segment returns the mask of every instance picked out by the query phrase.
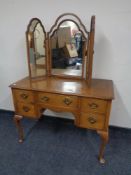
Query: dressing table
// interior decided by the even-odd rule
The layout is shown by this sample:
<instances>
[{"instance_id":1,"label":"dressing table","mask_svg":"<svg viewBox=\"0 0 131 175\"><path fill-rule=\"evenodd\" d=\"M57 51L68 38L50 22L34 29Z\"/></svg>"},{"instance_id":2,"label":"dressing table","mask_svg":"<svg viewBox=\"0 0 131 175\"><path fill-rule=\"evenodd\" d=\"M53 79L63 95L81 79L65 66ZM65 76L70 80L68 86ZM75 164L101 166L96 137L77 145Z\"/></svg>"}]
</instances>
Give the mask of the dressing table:
<instances>
[{"instance_id":1,"label":"dressing table","mask_svg":"<svg viewBox=\"0 0 131 175\"><path fill-rule=\"evenodd\" d=\"M99 153L99 159L100 163L105 163L104 157L103 157L106 144L108 141L108 128L111 104L114 97L113 86L113 82L110 80L96 79L92 79L92 70L94 47L95 20L95 16L91 17L90 31L87 31L81 20L77 15L70 13L65 13L58 17L48 33L46 32L42 23L38 18L32 18L29 23L26 34L29 76L10 85L12 92L15 111L14 119L19 135L19 142L23 142L24 137L23 132L23 128L21 124L21 120L23 117L27 117L31 119L38 119L42 116L43 112L47 109L58 112L71 112L74 116L74 124L78 127L96 130L100 136L102 141Z\"/></svg>"}]
</instances>

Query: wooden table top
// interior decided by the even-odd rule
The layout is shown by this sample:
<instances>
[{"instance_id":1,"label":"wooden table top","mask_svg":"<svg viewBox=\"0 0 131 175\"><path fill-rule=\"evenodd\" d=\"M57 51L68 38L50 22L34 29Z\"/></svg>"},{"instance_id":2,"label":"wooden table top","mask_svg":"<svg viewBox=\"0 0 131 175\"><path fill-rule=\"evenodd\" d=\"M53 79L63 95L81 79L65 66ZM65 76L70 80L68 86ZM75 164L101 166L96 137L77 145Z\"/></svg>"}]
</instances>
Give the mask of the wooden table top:
<instances>
[{"instance_id":1,"label":"wooden table top","mask_svg":"<svg viewBox=\"0 0 131 175\"><path fill-rule=\"evenodd\" d=\"M45 77L41 79L34 79L32 80L28 77L25 78L14 83L9 86L12 88L28 90L41 91L52 93L56 93L72 95L88 97L104 99L114 99L113 81L112 80L96 79L92 79L91 86L89 87L87 86L87 82L84 80L75 80L64 78L49 77Z\"/></svg>"}]
</instances>

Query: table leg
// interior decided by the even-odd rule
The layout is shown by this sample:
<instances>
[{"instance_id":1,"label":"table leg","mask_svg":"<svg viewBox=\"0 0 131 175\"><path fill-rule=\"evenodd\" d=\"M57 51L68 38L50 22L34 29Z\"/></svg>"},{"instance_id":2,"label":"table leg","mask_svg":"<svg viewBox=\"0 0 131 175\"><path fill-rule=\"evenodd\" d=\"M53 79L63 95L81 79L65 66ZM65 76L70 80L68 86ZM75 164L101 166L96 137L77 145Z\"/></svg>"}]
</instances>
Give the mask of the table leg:
<instances>
[{"instance_id":1,"label":"table leg","mask_svg":"<svg viewBox=\"0 0 131 175\"><path fill-rule=\"evenodd\" d=\"M22 143L24 139L23 129L21 125L21 120L23 117L18 115L14 115L14 121L16 126L18 130L19 138L19 143Z\"/></svg>"},{"instance_id":2,"label":"table leg","mask_svg":"<svg viewBox=\"0 0 131 175\"><path fill-rule=\"evenodd\" d=\"M100 135L102 142L100 148L99 154L98 158L101 164L104 164L105 163L104 154L105 147L108 141L108 131L98 131L96 132Z\"/></svg>"}]
</instances>

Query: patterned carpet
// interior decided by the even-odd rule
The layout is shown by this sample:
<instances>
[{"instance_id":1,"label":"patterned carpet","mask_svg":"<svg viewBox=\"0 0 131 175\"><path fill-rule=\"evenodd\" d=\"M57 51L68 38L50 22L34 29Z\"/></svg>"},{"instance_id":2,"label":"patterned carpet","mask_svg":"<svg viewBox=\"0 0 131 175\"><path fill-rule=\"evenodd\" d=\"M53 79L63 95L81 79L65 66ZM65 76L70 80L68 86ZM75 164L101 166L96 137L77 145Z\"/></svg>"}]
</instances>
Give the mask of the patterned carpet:
<instances>
[{"instance_id":1,"label":"patterned carpet","mask_svg":"<svg viewBox=\"0 0 131 175\"><path fill-rule=\"evenodd\" d=\"M105 166L98 163L97 157L100 143L100 139L96 132L88 130L77 128L72 124L72 121L68 120L49 117L45 117L38 121L33 121L25 118L22 122L25 130L25 142L19 145L17 137L17 132L12 119L12 113L8 113L4 111L0 111L0 175L131 175L131 130L125 129L116 128L110 127L110 139L105 151L106 162Z\"/></svg>"}]
</instances>

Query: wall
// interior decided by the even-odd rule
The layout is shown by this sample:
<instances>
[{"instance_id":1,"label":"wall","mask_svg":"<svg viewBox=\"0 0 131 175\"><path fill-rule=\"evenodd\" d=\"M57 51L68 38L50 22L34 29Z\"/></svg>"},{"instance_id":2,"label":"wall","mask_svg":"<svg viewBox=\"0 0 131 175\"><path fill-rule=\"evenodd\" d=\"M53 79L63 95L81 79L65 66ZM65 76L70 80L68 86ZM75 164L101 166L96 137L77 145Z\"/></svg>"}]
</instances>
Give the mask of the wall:
<instances>
[{"instance_id":1,"label":"wall","mask_svg":"<svg viewBox=\"0 0 131 175\"><path fill-rule=\"evenodd\" d=\"M57 0L53 1L47 0L24 0L20 1L16 0L0 0L0 69L0 108L2 109L13 110L13 106L11 96L11 92L8 86L13 82L27 75L28 73L26 49L25 39L25 35L26 27L29 21L33 17L37 17L41 19L45 26L45 29L48 31L56 18L62 13L67 12L72 12L77 14L88 27L89 25L91 15L96 14L96 25L95 48L94 62L93 73L93 77L111 79L114 81L115 95L115 99L113 103L111 114L110 124L117 126L127 127L131 128L131 72L130 74L131 66L131 1L129 0L69 0ZM64 114L66 118L69 115Z\"/></svg>"}]
</instances>

